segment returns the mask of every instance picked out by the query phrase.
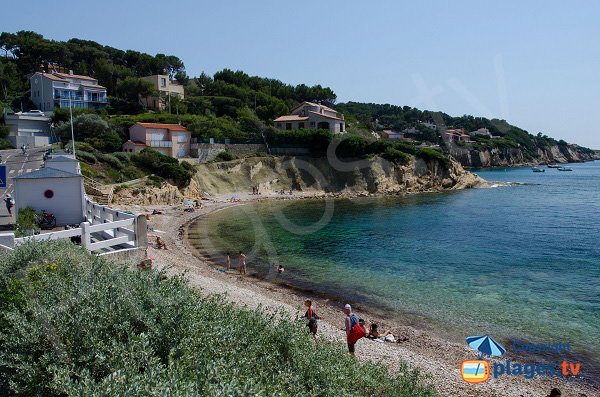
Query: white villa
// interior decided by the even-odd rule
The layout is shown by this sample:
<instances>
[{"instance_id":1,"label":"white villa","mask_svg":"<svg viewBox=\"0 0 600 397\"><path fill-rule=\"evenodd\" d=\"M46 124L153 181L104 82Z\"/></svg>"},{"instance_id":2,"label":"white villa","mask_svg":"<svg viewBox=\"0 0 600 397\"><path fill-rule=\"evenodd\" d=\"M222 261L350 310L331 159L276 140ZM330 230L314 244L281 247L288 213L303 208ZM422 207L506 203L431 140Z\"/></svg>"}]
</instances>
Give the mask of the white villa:
<instances>
[{"instance_id":1,"label":"white villa","mask_svg":"<svg viewBox=\"0 0 600 397\"><path fill-rule=\"evenodd\" d=\"M313 128L326 129L333 133L345 133L345 123L343 114L337 113L335 110L320 104L309 102L303 102L292 110L291 114L287 115L281 116L274 120L274 126L279 129L283 129L288 130L306 128Z\"/></svg>"},{"instance_id":2,"label":"white villa","mask_svg":"<svg viewBox=\"0 0 600 397\"><path fill-rule=\"evenodd\" d=\"M76 75L71 72L67 73L52 72L52 73L35 72L30 78L30 96L31 100L40 111L47 112L52 112L55 107L64 108L80 108L97 110L106 106L107 102L107 92L106 88L98 84L97 80L88 76Z\"/></svg>"}]
</instances>

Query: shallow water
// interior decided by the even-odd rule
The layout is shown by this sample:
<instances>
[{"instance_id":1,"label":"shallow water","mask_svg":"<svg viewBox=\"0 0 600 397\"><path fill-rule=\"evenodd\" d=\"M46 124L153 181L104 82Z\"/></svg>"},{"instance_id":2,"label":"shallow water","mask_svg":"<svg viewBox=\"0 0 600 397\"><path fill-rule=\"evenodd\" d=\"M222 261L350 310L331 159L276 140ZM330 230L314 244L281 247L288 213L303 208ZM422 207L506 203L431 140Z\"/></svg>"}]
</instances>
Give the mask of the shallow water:
<instances>
[{"instance_id":1,"label":"shallow water","mask_svg":"<svg viewBox=\"0 0 600 397\"><path fill-rule=\"evenodd\" d=\"M197 232L205 237L195 243L216 257L225 252L247 251L250 270L267 279L283 280L287 283L355 302L376 305L403 319L407 313L454 329L461 335L489 334L508 343L512 339L527 339L539 343L569 342L576 354L590 361L581 365L596 371L600 348L600 162L572 165L573 173L548 169L543 173L533 173L530 168L496 169L477 172L488 181L520 182L524 185L395 198L365 198L346 200L307 200L291 202L264 202L224 210L199 223ZM286 270L282 276L273 271L272 263L282 264Z\"/></svg>"}]
</instances>

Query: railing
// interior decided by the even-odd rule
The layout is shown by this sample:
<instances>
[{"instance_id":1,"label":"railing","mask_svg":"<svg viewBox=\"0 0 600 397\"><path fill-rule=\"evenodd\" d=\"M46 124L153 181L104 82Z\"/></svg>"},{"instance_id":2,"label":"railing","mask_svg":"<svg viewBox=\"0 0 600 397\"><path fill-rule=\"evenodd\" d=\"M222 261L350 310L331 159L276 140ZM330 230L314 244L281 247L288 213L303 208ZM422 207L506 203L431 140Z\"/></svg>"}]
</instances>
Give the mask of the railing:
<instances>
[{"instance_id":1,"label":"railing","mask_svg":"<svg viewBox=\"0 0 600 397\"><path fill-rule=\"evenodd\" d=\"M16 246L31 241L40 241L80 237L81 245L92 251L107 251L114 252L136 248L145 248L147 244L146 223L145 215L125 213L91 201L86 196L86 221L82 222L77 228L18 238L14 238L14 233L6 233L0 234L0 250L12 250Z\"/></svg>"},{"instance_id":2,"label":"railing","mask_svg":"<svg viewBox=\"0 0 600 397\"><path fill-rule=\"evenodd\" d=\"M146 143L147 146L152 147L172 147L173 145L172 141L167 141L151 140L147 140Z\"/></svg>"}]
</instances>

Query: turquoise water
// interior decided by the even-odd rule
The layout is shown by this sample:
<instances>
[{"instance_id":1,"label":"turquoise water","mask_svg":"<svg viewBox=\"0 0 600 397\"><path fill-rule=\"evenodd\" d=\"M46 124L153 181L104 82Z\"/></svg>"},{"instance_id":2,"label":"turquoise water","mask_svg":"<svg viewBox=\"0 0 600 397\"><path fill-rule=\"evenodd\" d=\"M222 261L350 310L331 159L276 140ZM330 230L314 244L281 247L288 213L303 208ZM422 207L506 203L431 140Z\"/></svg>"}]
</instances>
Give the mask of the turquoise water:
<instances>
[{"instance_id":1,"label":"turquoise water","mask_svg":"<svg viewBox=\"0 0 600 397\"><path fill-rule=\"evenodd\" d=\"M199 242L209 253L236 252L242 249L249 253L248 268L261 277L287 283L354 302L375 305L406 321L426 320L456 329L459 335L491 334L505 341L515 338L541 342L569 342L577 353L597 362L600 353L600 162L572 165L573 173L547 169L545 173L533 173L530 168L484 170L477 173L489 181L519 182L523 185L396 198L364 198L330 201L265 202L228 209L212 215L197 226L204 238ZM281 276L272 270L271 263L283 264L287 271ZM323 216L325 221L315 225Z\"/></svg>"}]
</instances>

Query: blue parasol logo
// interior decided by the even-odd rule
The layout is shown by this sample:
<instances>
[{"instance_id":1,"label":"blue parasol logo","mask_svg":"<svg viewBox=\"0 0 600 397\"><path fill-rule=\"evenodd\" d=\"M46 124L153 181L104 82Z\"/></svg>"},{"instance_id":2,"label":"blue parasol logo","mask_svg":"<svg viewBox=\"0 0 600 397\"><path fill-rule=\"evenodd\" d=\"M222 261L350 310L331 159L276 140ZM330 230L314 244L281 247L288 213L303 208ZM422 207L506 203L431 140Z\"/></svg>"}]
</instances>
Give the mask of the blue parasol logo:
<instances>
[{"instance_id":1,"label":"blue parasol logo","mask_svg":"<svg viewBox=\"0 0 600 397\"><path fill-rule=\"evenodd\" d=\"M466 341L469 346L479 351L479 358L481 359L483 355L492 356L501 356L507 351L504 347L489 336L487 334L482 336L471 336L466 338Z\"/></svg>"}]
</instances>

